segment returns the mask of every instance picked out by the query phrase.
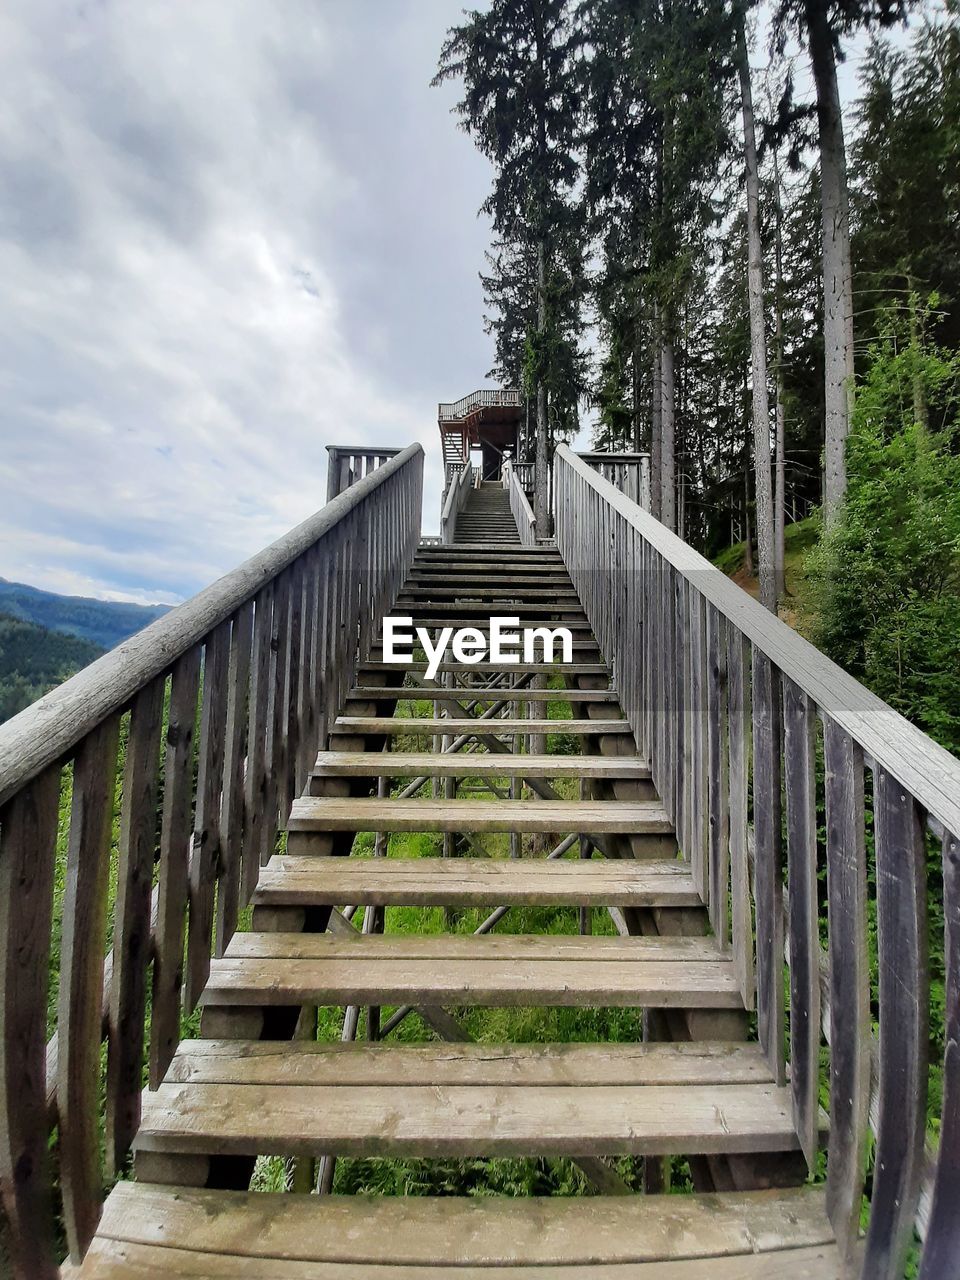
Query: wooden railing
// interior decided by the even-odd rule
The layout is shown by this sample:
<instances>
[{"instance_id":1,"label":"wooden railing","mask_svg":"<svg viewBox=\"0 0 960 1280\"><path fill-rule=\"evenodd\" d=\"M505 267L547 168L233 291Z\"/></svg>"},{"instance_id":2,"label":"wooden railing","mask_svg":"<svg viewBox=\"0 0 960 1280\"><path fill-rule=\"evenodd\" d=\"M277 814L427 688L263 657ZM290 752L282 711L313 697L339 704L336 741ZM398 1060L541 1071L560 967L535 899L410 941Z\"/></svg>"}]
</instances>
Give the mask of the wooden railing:
<instances>
[{"instance_id":1,"label":"wooden railing","mask_svg":"<svg viewBox=\"0 0 960 1280\"><path fill-rule=\"evenodd\" d=\"M438 403L438 420L443 422L460 420L476 409L486 407L512 407L521 405L521 393L517 390L482 389L473 392L455 402Z\"/></svg>"},{"instance_id":2,"label":"wooden railing","mask_svg":"<svg viewBox=\"0 0 960 1280\"><path fill-rule=\"evenodd\" d=\"M812 1170L817 1150L820 1089L830 1090L830 1129L826 1175L829 1212L854 1274L869 1280L900 1280L915 1226L923 1242L920 1280L956 1275L960 1248L960 770L958 761L771 614L562 445L555 461L556 538L598 641L613 669L623 705L706 903L716 937L731 951L746 1007L756 1006L760 1041L777 1080L790 1086L800 1144ZM928 961L928 869L944 892L946 1040L938 1149L930 1140L927 1114L931 976ZM860 1234L871 1127L875 1136L866 1237ZM877 988L872 991L869 941L875 911ZM825 831L823 857L817 840L820 811ZM872 1033L872 1007L879 1016L879 1040ZM825 865L825 912L818 898ZM943 853L927 859L928 840Z\"/></svg>"},{"instance_id":3,"label":"wooden railing","mask_svg":"<svg viewBox=\"0 0 960 1280\"><path fill-rule=\"evenodd\" d=\"M639 453L582 452L578 456L620 491L646 511L650 511L650 454Z\"/></svg>"},{"instance_id":4,"label":"wooden railing","mask_svg":"<svg viewBox=\"0 0 960 1280\"><path fill-rule=\"evenodd\" d=\"M399 448L359 448L352 446L338 446L328 445L327 502L331 501L345 490L401 452Z\"/></svg>"},{"instance_id":5,"label":"wooden railing","mask_svg":"<svg viewBox=\"0 0 960 1280\"><path fill-rule=\"evenodd\" d=\"M515 467L510 459L504 459L502 477L503 487L508 491L511 510L517 525L522 545L529 546L536 546L537 539L535 518L525 493L519 481Z\"/></svg>"},{"instance_id":6,"label":"wooden railing","mask_svg":"<svg viewBox=\"0 0 960 1280\"><path fill-rule=\"evenodd\" d=\"M464 466L457 468L447 468L447 484L444 492L441 516L441 542L448 545L455 540L457 518L464 505L475 482L474 468L468 459Z\"/></svg>"},{"instance_id":7,"label":"wooden railing","mask_svg":"<svg viewBox=\"0 0 960 1280\"><path fill-rule=\"evenodd\" d=\"M398 591L419 539L423 450L414 444L363 479L289 534L89 667L0 728L0 1190L7 1225L0 1238L9 1248L15 1276L38 1280L58 1274L54 1219L59 1207L72 1259L81 1259L98 1221L101 1206L100 1129L105 1135L107 1178L122 1172L138 1123L145 1064L153 1088L162 1078L180 1039L181 1010L192 1011L208 976L211 954L221 955L257 882L260 866L276 849L278 829L354 676L358 653ZM105 1109L101 1108L101 1044L106 1039ZM54 1038L48 1045L48 1008L56 1010Z\"/></svg>"}]
</instances>

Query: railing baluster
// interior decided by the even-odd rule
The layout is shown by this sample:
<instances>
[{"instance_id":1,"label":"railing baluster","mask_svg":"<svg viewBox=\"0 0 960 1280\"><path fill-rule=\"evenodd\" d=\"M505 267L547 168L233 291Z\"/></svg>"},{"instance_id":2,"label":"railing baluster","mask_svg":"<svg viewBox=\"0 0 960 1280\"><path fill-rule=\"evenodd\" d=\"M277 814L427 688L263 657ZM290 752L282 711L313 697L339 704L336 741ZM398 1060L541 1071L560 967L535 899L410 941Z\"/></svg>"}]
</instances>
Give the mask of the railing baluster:
<instances>
[{"instance_id":1,"label":"railing baluster","mask_svg":"<svg viewBox=\"0 0 960 1280\"><path fill-rule=\"evenodd\" d=\"M727 710L725 630L722 618L712 606L707 606L706 621L707 665L707 780L709 917L714 933L723 948L728 945L728 903L730 863L729 840L729 797L727 771Z\"/></svg>"},{"instance_id":2,"label":"railing baluster","mask_svg":"<svg viewBox=\"0 0 960 1280\"><path fill-rule=\"evenodd\" d=\"M253 623L253 603L240 610L233 620L227 683L227 702L221 809L220 874L216 905L215 955L222 956L236 928L240 904L241 859L244 812L244 773L247 748L248 702L249 695Z\"/></svg>"},{"instance_id":3,"label":"railing baluster","mask_svg":"<svg viewBox=\"0 0 960 1280\"><path fill-rule=\"evenodd\" d=\"M138 694L132 706L124 765L114 929L113 969L109 1015L107 1071L107 1172L112 1177L120 1173L139 1123L148 965L151 953L151 888L157 844L157 801L160 745L165 680L157 677Z\"/></svg>"},{"instance_id":4,"label":"railing baluster","mask_svg":"<svg viewBox=\"0 0 960 1280\"><path fill-rule=\"evenodd\" d=\"M870 1050L869 963L867 949L867 879L865 841L864 766L862 750L830 717L823 718L828 896L830 1023L831 1061L827 1201L830 1218L845 1257L850 1258L859 1233L861 1202L865 1178L870 1080Z\"/></svg>"},{"instance_id":5,"label":"railing baluster","mask_svg":"<svg viewBox=\"0 0 960 1280\"><path fill-rule=\"evenodd\" d=\"M753 653L752 707L753 717L753 809L755 841L756 923L757 947L757 1010L760 1042L778 1084L785 1083L784 1028L782 834L779 675L768 658L755 648Z\"/></svg>"},{"instance_id":6,"label":"railing baluster","mask_svg":"<svg viewBox=\"0 0 960 1280\"><path fill-rule=\"evenodd\" d=\"M870 1219L863 1273L872 1280L895 1280L902 1276L919 1192L924 1142L927 1087L929 1019L929 974L926 926L926 875L924 841L916 802L884 769L875 770L875 827L880 1019L879 1117Z\"/></svg>"},{"instance_id":7,"label":"railing baluster","mask_svg":"<svg viewBox=\"0 0 960 1280\"><path fill-rule=\"evenodd\" d=\"M193 829L194 739L200 676L200 648L199 644L178 659L172 673L164 765L164 785L158 875L157 922L155 936L150 1047L150 1088L158 1088L179 1040L183 961L191 841Z\"/></svg>"},{"instance_id":8,"label":"railing baluster","mask_svg":"<svg viewBox=\"0 0 960 1280\"><path fill-rule=\"evenodd\" d=\"M919 1280L939 1280L955 1268L960 1257L960 1213L956 1210L960 1200L960 838L947 831L943 839L945 946L945 1052L943 1074L943 1101L939 1158L927 1236L928 1243L924 1252Z\"/></svg>"},{"instance_id":9,"label":"railing baluster","mask_svg":"<svg viewBox=\"0 0 960 1280\"><path fill-rule=\"evenodd\" d=\"M215 881L221 853L220 811L227 709L230 621L225 621L209 636L204 647L202 707L201 711L195 833L190 871L190 901L185 992L185 1004L188 1011L194 1010L209 974L214 905Z\"/></svg>"},{"instance_id":10,"label":"railing baluster","mask_svg":"<svg viewBox=\"0 0 960 1280\"><path fill-rule=\"evenodd\" d=\"M806 695L787 677L783 678L784 770L787 820L787 882L789 893L789 922L791 1087L796 1128L809 1171L814 1171L818 1146L818 1101L820 1026L818 900L817 889L817 824L815 782L815 716Z\"/></svg>"},{"instance_id":11,"label":"railing baluster","mask_svg":"<svg viewBox=\"0 0 960 1280\"><path fill-rule=\"evenodd\" d=\"M745 1008L753 1010L755 999L755 984L753 950L753 926L747 834L748 830L748 791L750 696L747 675L750 661L749 646L740 632L731 626L728 632L728 766L733 956L739 985Z\"/></svg>"},{"instance_id":12,"label":"railing baluster","mask_svg":"<svg viewBox=\"0 0 960 1280\"><path fill-rule=\"evenodd\" d=\"M51 1183L47 1149L47 1122L45 1066L46 1015L60 782L60 768L53 765L23 787L0 812L0 1078L0 1194L8 1223L11 1260L21 1275L43 1280L55 1280L58 1274L52 1251Z\"/></svg>"},{"instance_id":13,"label":"railing baluster","mask_svg":"<svg viewBox=\"0 0 960 1280\"><path fill-rule=\"evenodd\" d=\"M241 907L248 904L256 887L262 862L267 854L266 838L268 793L267 764L267 745L270 723L272 672L273 605L274 591L271 585L259 591L255 601L250 687L248 709L247 754L244 782L244 819L241 880Z\"/></svg>"},{"instance_id":14,"label":"railing baluster","mask_svg":"<svg viewBox=\"0 0 960 1280\"><path fill-rule=\"evenodd\" d=\"M119 720L113 715L83 740L74 763L64 902L58 1018L59 1049L57 1084L60 1174L66 1232L72 1261L79 1263L92 1238L100 1217L101 1187L98 1122L102 1028L102 994L105 957L104 952L112 830L116 788Z\"/></svg>"}]
</instances>

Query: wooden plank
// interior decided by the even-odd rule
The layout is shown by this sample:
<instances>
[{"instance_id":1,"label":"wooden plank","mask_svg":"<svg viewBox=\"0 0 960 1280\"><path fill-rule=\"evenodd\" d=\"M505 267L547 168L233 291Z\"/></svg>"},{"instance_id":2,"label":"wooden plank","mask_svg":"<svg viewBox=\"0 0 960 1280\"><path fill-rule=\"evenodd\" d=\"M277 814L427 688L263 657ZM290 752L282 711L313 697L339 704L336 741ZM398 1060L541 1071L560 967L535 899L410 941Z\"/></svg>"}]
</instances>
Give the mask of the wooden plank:
<instances>
[{"instance_id":1,"label":"wooden plank","mask_svg":"<svg viewBox=\"0 0 960 1280\"><path fill-rule=\"evenodd\" d=\"M831 1054L830 1085L831 1130L828 1157L827 1207L843 1254L849 1259L859 1238L862 1199L867 1159L871 1021L867 935L867 871L865 846L864 763L861 748L829 717L823 718L828 894L830 1035Z\"/></svg>"},{"instance_id":2,"label":"wooden plank","mask_svg":"<svg viewBox=\"0 0 960 1280\"><path fill-rule=\"evenodd\" d=\"M189 865L193 827L194 741L200 673L200 645L180 658L173 668L169 707L164 764L164 787L159 856L150 1040L150 1088L158 1087L179 1039Z\"/></svg>"},{"instance_id":3,"label":"wooden plank","mask_svg":"<svg viewBox=\"0 0 960 1280\"><path fill-rule=\"evenodd\" d=\"M219 626L207 640L204 647L197 787L196 818L189 882L190 905L184 1003L188 1011L193 1010L205 982L211 955L215 884L221 851L221 830L220 813L227 709L230 621Z\"/></svg>"},{"instance_id":4,"label":"wooden plank","mask_svg":"<svg viewBox=\"0 0 960 1280\"><path fill-rule=\"evenodd\" d=\"M258 594L255 604L251 667L251 681L248 705L247 754L244 779L244 823L242 849L241 905L245 906L249 901L257 882L261 865L274 851L268 846L266 814L268 790L266 747L270 723L270 709L273 618L273 589L269 586Z\"/></svg>"},{"instance_id":5,"label":"wooden plank","mask_svg":"<svg viewBox=\"0 0 960 1280\"><path fill-rule=\"evenodd\" d=\"M646 907L696 907L700 902L688 872L677 862L606 863L600 860L539 862L528 859L489 861L475 858L439 859L364 859L318 858L309 857L276 857L263 871L255 902L264 905L310 905L325 904L451 906L514 904L544 905Z\"/></svg>"},{"instance_id":6,"label":"wooden plank","mask_svg":"<svg viewBox=\"0 0 960 1280\"><path fill-rule=\"evenodd\" d=\"M256 1004L261 1006L406 1004L516 1007L739 1008L739 994L731 968L721 962L626 960L622 961L505 959L405 959L393 963L374 954L340 959L215 959L202 1002L208 1006Z\"/></svg>"},{"instance_id":7,"label":"wooden plank","mask_svg":"<svg viewBox=\"0 0 960 1280\"><path fill-rule=\"evenodd\" d=\"M343 1259L344 1241L349 1241L352 1265L384 1265L384 1280L392 1280L394 1267L457 1268L477 1263L496 1275L503 1266L547 1266L574 1274L600 1260L629 1267L693 1256L715 1261L727 1257L744 1266L749 1258L825 1244L832 1240L821 1193L812 1188L702 1196L626 1197L324 1197L164 1188L124 1181L113 1190L106 1206L99 1239L131 1242L153 1249L155 1259L163 1248L222 1249L226 1255L308 1262ZM811 1272L819 1280L828 1280L830 1271Z\"/></svg>"},{"instance_id":8,"label":"wooden plank","mask_svg":"<svg viewBox=\"0 0 960 1280\"><path fill-rule=\"evenodd\" d=\"M450 752L446 753L396 752L329 752L319 752L315 765L316 772L324 776L403 777L437 776L478 777L495 777L522 776L538 778L625 778L648 780L650 775L649 765L638 757L625 756L609 757L574 755L531 755L511 753Z\"/></svg>"},{"instance_id":9,"label":"wooden plank","mask_svg":"<svg viewBox=\"0 0 960 1280\"><path fill-rule=\"evenodd\" d=\"M799 1139L811 1174L814 1170L818 1147L817 1134L820 1032L818 865L815 754L815 713L806 696L790 679L783 678L784 767L787 827L787 881L789 894L788 947L790 970L790 1042L791 1084Z\"/></svg>"},{"instance_id":10,"label":"wooden plank","mask_svg":"<svg viewBox=\"0 0 960 1280\"><path fill-rule=\"evenodd\" d=\"M728 630L728 761L731 874L732 933L734 959L745 1009L750 1010L754 1007L755 992L753 920L747 836L748 810L749 727L751 720L748 683L746 677L750 657L746 643L737 629L731 626Z\"/></svg>"},{"instance_id":11,"label":"wooden plank","mask_svg":"<svg viewBox=\"0 0 960 1280\"><path fill-rule=\"evenodd\" d=\"M707 732L706 739L708 866L707 880L709 885L708 914L714 933L725 946L728 941L728 905L730 866L729 823L729 784L727 774L727 663L725 622L713 607L708 607L706 613Z\"/></svg>"},{"instance_id":12,"label":"wooden plank","mask_svg":"<svg viewBox=\"0 0 960 1280\"><path fill-rule=\"evenodd\" d=\"M219 885L217 889L215 942L216 954L221 954L236 928L241 896L241 863L244 820L244 777L247 749L248 706L253 630L253 604L243 608L233 619L227 680L227 698L220 825Z\"/></svg>"},{"instance_id":13,"label":"wooden plank","mask_svg":"<svg viewBox=\"0 0 960 1280\"><path fill-rule=\"evenodd\" d=\"M651 1265L588 1263L575 1267L576 1275L591 1280L677 1280L841 1280L841 1271L834 1246L824 1245L767 1254L747 1254L724 1258L688 1259ZM105 1240L97 1242L95 1253L83 1274L86 1280L155 1280L158 1263L170 1269L160 1274L213 1278L228 1277L240 1280L261 1280L264 1273L262 1259L165 1248L158 1259L153 1247ZM434 1280L434 1266L380 1266L351 1262L321 1262L277 1261L269 1260L270 1280ZM476 1266L443 1265L445 1274L459 1280L557 1280L568 1268L529 1266L488 1266L484 1263Z\"/></svg>"},{"instance_id":14,"label":"wooden plank","mask_svg":"<svg viewBox=\"0 0 960 1280\"><path fill-rule=\"evenodd\" d=\"M158 832L157 796L165 682L161 677L142 690L135 700L131 711L123 774L116 898L114 909L113 965L109 1007L106 1097L106 1164L108 1176L115 1177L122 1169L139 1120L143 1061L148 968L151 952L151 893Z\"/></svg>"},{"instance_id":15,"label":"wooden plank","mask_svg":"<svg viewBox=\"0 0 960 1280\"><path fill-rule=\"evenodd\" d=\"M881 1280L893 1280L903 1274L919 1192L925 1130L929 1036L929 973L927 943L926 867L923 837L916 801L884 769L875 770L875 828L880 1017L879 1117L870 1220L867 1233L864 1273Z\"/></svg>"},{"instance_id":16,"label":"wooden plank","mask_svg":"<svg viewBox=\"0 0 960 1280\"><path fill-rule=\"evenodd\" d=\"M690 1085L771 1083L767 1065L757 1045L714 1042L664 1044L646 1043L555 1043L551 1044L425 1043L348 1045L341 1042L199 1040L182 1042L170 1067L169 1084L393 1085L485 1085L537 1087L615 1085Z\"/></svg>"},{"instance_id":17,"label":"wooden plank","mask_svg":"<svg viewBox=\"0 0 960 1280\"><path fill-rule=\"evenodd\" d=\"M95 662L0 728L0 806L13 796L25 782L44 767L63 758L90 729L115 712L122 711L145 684L168 671L173 662L231 616L288 565L395 477L404 482L422 468L423 448L413 443L381 468L279 540ZM419 507L410 503L408 521L419 519Z\"/></svg>"},{"instance_id":18,"label":"wooden plank","mask_svg":"<svg viewBox=\"0 0 960 1280\"><path fill-rule=\"evenodd\" d=\"M45 1078L46 1019L54 874L61 772L56 766L46 770L26 785L0 811L0 1194L7 1227L5 1238L15 1276L54 1280L58 1274L53 1238L52 1195L47 1150L48 1141Z\"/></svg>"},{"instance_id":19,"label":"wooden plank","mask_svg":"<svg viewBox=\"0 0 960 1280\"><path fill-rule=\"evenodd\" d=\"M947 831L943 840L945 947L945 1046L939 1156L937 1162L932 1205L920 1272L920 1280L936 1280L947 1273L960 1255L960 1217L955 1210L960 1198L960 839Z\"/></svg>"},{"instance_id":20,"label":"wooden plank","mask_svg":"<svg viewBox=\"0 0 960 1280\"><path fill-rule=\"evenodd\" d=\"M555 1157L782 1151L797 1147L789 1091L767 1083L722 1085L534 1085L338 1085L222 1084L164 1084L146 1097L136 1151L172 1151L198 1154L315 1156L320 1154L445 1158L548 1156Z\"/></svg>"},{"instance_id":21,"label":"wooden plank","mask_svg":"<svg viewBox=\"0 0 960 1280\"><path fill-rule=\"evenodd\" d=\"M365 957L397 963L421 959L438 966L451 959L482 962L493 959L522 963L547 961L577 965L587 960L596 965L638 963L715 963L724 974L731 966L710 936L657 935L649 936L601 936L515 934L363 935L352 927L344 931L317 933L254 931L237 933L231 942L226 959L357 959Z\"/></svg>"},{"instance_id":22,"label":"wooden plank","mask_svg":"<svg viewBox=\"0 0 960 1280\"><path fill-rule=\"evenodd\" d=\"M779 676L765 655L755 648L753 652L753 809L755 840L755 883L757 954L757 1007L759 1036L778 1082L785 1081L784 1039L785 1035L782 854L781 743Z\"/></svg>"},{"instance_id":23,"label":"wooden plank","mask_svg":"<svg viewBox=\"0 0 960 1280\"><path fill-rule=\"evenodd\" d=\"M509 664L509 672L516 675L535 674L590 675L609 675L610 668L603 663L565 663L558 661L554 662L517 663ZM361 672L396 672L398 664L364 659L359 665ZM472 664L471 669L474 673L488 675L502 673L505 664L481 663ZM439 663L438 672L445 674L452 672L464 673L464 666L460 662ZM426 672L428 663L416 661L403 664L404 670L413 674Z\"/></svg>"},{"instance_id":24,"label":"wooden plank","mask_svg":"<svg viewBox=\"0 0 960 1280\"><path fill-rule=\"evenodd\" d=\"M559 732L585 735L632 732L626 720L565 720L522 718L518 719L496 718L480 721L475 718L436 718L366 717L338 716L334 726L335 731L357 735L402 734L444 734L453 735L481 733L485 735L555 733Z\"/></svg>"},{"instance_id":25,"label":"wooden plank","mask_svg":"<svg viewBox=\"0 0 960 1280\"><path fill-rule=\"evenodd\" d=\"M612 690L579 690L540 688L524 689L524 700L528 702L589 703L618 704L618 694ZM361 686L353 688L348 695L350 699L380 701L420 700L435 690L433 686ZM480 701L491 701L502 699L503 689L499 685L487 688L468 686L463 692Z\"/></svg>"},{"instance_id":26,"label":"wooden plank","mask_svg":"<svg viewBox=\"0 0 960 1280\"><path fill-rule=\"evenodd\" d=\"M324 831L508 831L518 830L542 832L585 831L598 833L625 832L644 834L670 834L673 825L658 801L621 802L615 801L553 801L539 800L507 801L420 799L392 800L303 796L294 802L287 827L289 833Z\"/></svg>"},{"instance_id":27,"label":"wooden plank","mask_svg":"<svg viewBox=\"0 0 960 1280\"><path fill-rule=\"evenodd\" d=\"M61 959L58 1017L57 1106L60 1181L63 1199L63 1213L71 1259L79 1264L95 1232L102 1204L99 1151L100 1069L103 1020L102 1001L113 814L116 795L119 719L112 717L86 737L75 757L62 922Z\"/></svg>"}]
</instances>

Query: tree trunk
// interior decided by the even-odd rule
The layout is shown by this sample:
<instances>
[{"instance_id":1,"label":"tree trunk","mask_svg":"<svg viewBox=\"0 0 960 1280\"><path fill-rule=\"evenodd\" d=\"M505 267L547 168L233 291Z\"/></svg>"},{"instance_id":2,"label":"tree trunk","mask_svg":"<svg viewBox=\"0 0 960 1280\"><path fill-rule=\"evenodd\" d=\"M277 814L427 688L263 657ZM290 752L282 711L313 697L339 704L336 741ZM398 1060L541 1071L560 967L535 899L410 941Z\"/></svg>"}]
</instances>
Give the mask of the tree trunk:
<instances>
[{"instance_id":1,"label":"tree trunk","mask_svg":"<svg viewBox=\"0 0 960 1280\"><path fill-rule=\"evenodd\" d=\"M662 419L662 376L660 322L659 307L654 306L651 412L651 466L650 470L651 504L651 513L655 518L660 519L661 504Z\"/></svg>"},{"instance_id":2,"label":"tree trunk","mask_svg":"<svg viewBox=\"0 0 960 1280\"><path fill-rule=\"evenodd\" d=\"M537 307L538 363L536 389L536 431L534 485L534 511L537 537L548 537L550 520L548 470L549 427L546 383L539 363L542 358L542 344L546 329L547 317L546 282L546 245L542 238L538 241L537 254Z\"/></svg>"},{"instance_id":3,"label":"tree trunk","mask_svg":"<svg viewBox=\"0 0 960 1280\"><path fill-rule=\"evenodd\" d=\"M770 430L763 286L763 270L759 207L759 182L750 73L743 8L738 13L737 38L737 55L742 104L746 197L747 202L748 292L751 349L753 435L754 447L756 522L761 603L775 614L777 606L777 591L774 562L773 500L771 486Z\"/></svg>"},{"instance_id":4,"label":"tree trunk","mask_svg":"<svg viewBox=\"0 0 960 1280\"><path fill-rule=\"evenodd\" d=\"M660 336L661 399L660 498L660 520L669 530L676 530L674 411L675 398L674 377L674 345L665 322ZM670 319L665 313L664 322Z\"/></svg>"},{"instance_id":5,"label":"tree trunk","mask_svg":"<svg viewBox=\"0 0 960 1280\"><path fill-rule=\"evenodd\" d=\"M833 35L829 23L826 0L806 0L806 12L812 70L817 92L822 213L824 315L825 438L824 512L828 528L835 520L846 489L846 442L849 431L854 382L852 281L846 160Z\"/></svg>"},{"instance_id":6,"label":"tree trunk","mask_svg":"<svg viewBox=\"0 0 960 1280\"><path fill-rule=\"evenodd\" d=\"M777 599L781 598L785 591L785 422L784 355L782 301L782 216L779 162L777 151L773 148L773 157L775 196L775 277L774 300L775 326L775 384L776 388L775 433L774 554L774 565Z\"/></svg>"}]
</instances>

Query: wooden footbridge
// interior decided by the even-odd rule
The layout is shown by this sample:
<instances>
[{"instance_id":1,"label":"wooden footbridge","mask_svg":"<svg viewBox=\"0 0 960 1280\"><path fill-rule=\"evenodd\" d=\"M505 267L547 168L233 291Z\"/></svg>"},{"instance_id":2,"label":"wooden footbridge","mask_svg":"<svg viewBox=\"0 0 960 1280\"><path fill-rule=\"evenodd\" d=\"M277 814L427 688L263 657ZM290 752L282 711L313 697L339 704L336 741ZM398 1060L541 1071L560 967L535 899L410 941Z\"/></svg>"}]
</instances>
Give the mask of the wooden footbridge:
<instances>
[{"instance_id":1,"label":"wooden footbridge","mask_svg":"<svg viewBox=\"0 0 960 1280\"><path fill-rule=\"evenodd\" d=\"M340 451L335 464L348 483L314 518L0 728L0 1163L7 1265L17 1278L268 1277L272 1280L552 1279L735 1280L900 1277L912 1248L923 1280L960 1275L960 764L762 609L581 459L560 447L553 472L556 541L539 540L508 467L500 490L462 486L462 539L420 544L422 448ZM336 1162L365 1157L572 1160L587 1193L566 1197L336 1195ZM380 623L391 612L430 628L487 625L495 613L572 630L572 663L443 665L434 678L385 662ZM484 1009L638 1010L631 1039L504 1043L483 1033ZM930 1043L927 883L943 878L947 1044ZM437 857L398 857L395 833L440 833ZM341 1039L318 1038L318 1009L343 1008ZM517 932L518 923L540 920L553 907L550 932ZM286 1189L263 1189L281 1157ZM482 907L475 932L456 913Z\"/></svg>"}]
</instances>

